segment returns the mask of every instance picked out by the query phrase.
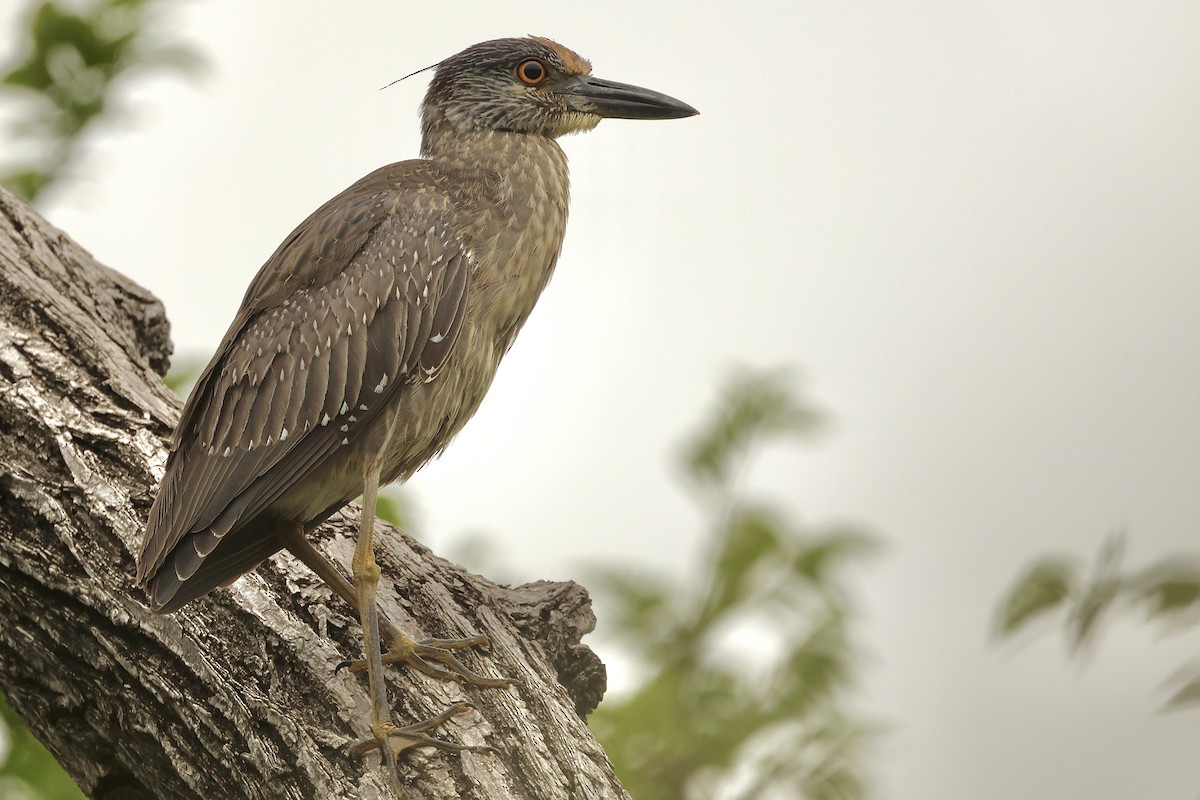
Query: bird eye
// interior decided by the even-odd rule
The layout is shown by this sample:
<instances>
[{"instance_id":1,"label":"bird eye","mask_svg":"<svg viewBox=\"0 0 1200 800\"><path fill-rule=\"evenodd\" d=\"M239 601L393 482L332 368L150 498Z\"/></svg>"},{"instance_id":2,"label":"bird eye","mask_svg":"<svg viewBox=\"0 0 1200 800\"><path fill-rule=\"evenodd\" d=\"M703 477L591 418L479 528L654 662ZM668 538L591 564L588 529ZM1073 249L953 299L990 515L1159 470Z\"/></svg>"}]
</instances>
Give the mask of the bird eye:
<instances>
[{"instance_id":1,"label":"bird eye","mask_svg":"<svg viewBox=\"0 0 1200 800\"><path fill-rule=\"evenodd\" d=\"M535 86L541 83L546 79L548 72L542 61L534 58L523 60L517 67L517 75L520 80L527 85L531 86Z\"/></svg>"}]
</instances>

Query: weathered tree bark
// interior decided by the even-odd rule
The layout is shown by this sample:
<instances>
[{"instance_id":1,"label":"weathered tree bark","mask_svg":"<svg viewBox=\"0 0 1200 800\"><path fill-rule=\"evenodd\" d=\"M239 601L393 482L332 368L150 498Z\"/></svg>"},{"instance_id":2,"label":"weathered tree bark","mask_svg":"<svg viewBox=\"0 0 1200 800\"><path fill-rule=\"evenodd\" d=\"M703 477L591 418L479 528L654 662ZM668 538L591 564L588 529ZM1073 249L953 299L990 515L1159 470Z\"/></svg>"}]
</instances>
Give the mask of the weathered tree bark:
<instances>
[{"instance_id":1,"label":"weathered tree bark","mask_svg":"<svg viewBox=\"0 0 1200 800\"><path fill-rule=\"evenodd\" d=\"M167 618L150 614L131 585L133 559L180 404L160 381L171 350L163 307L150 293L105 267L16 199L0 189L0 607L0 686L15 708L91 798L366 798L391 796L376 754L357 761L346 754L347 744L367 736L369 700L362 677L333 672L339 661L360 656L362 642L354 615L300 564L280 555L254 573ZM491 636L493 653L463 656L480 673L520 678L524 684L508 690L463 688L394 668L388 678L398 722L429 718L455 701L468 700L476 709L453 719L435 733L451 740L495 747L496 755L409 749L401 758L408 798L627 798L582 719L604 692L604 666L580 640L595 625L587 594L574 583L539 583L513 588L498 586L438 558L398 530L384 529L377 538L383 612L417 637ZM356 509L332 520L317 536L320 548L344 565L352 553Z\"/></svg>"}]
</instances>

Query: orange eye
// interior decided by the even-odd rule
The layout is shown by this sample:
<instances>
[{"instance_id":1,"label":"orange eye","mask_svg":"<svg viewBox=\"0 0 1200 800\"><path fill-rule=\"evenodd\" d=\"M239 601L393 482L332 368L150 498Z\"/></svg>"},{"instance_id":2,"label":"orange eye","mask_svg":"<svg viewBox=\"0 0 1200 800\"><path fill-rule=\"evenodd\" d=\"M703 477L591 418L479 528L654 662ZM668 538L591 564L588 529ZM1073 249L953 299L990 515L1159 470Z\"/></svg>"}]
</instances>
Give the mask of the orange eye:
<instances>
[{"instance_id":1,"label":"orange eye","mask_svg":"<svg viewBox=\"0 0 1200 800\"><path fill-rule=\"evenodd\" d=\"M538 85L544 81L548 75L548 71L543 62L535 58L531 58L523 61L517 66L517 75L520 80L527 85L532 86Z\"/></svg>"}]
</instances>

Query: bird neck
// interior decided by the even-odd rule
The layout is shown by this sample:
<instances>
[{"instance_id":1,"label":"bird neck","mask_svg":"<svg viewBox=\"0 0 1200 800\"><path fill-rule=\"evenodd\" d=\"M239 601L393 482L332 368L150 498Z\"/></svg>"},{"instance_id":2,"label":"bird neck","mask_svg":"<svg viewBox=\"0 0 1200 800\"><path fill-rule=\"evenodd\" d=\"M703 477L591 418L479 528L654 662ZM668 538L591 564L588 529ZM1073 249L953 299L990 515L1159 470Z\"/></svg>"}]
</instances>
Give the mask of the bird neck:
<instances>
[{"instance_id":1,"label":"bird neck","mask_svg":"<svg viewBox=\"0 0 1200 800\"><path fill-rule=\"evenodd\" d=\"M476 303L487 312L486 328L496 333L496 352L505 352L552 274L563 240L567 217L569 185L566 157L556 141L543 135L493 130L456 130L448 124L430 126L428 116L421 153L451 179L463 207L468 209L461 232L467 244L478 257L471 290Z\"/></svg>"},{"instance_id":2,"label":"bird neck","mask_svg":"<svg viewBox=\"0 0 1200 800\"><path fill-rule=\"evenodd\" d=\"M463 200L467 204L481 201L480 215L519 228L527 224L530 212L560 219L560 227L565 224L569 190L569 180L566 156L555 140L541 134L489 129L462 129L428 106L423 122L422 156L437 165L444 174L457 176L459 185L471 188ZM523 200L513 208L513 197Z\"/></svg>"},{"instance_id":3,"label":"bird neck","mask_svg":"<svg viewBox=\"0 0 1200 800\"><path fill-rule=\"evenodd\" d=\"M556 142L543 134L470 127L451 121L438 107L428 106L423 110L421 155L427 159L469 167L501 167L505 165L490 163L501 157L513 157L516 151L523 149L560 151Z\"/></svg>"}]
</instances>

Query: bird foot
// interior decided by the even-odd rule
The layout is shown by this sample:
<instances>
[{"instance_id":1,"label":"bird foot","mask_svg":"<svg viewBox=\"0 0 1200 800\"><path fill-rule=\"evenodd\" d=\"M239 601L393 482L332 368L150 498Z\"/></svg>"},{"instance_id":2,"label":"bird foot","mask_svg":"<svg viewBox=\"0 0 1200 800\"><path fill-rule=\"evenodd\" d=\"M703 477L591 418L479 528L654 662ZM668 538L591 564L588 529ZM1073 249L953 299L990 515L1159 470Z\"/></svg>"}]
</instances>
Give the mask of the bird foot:
<instances>
[{"instance_id":1,"label":"bird foot","mask_svg":"<svg viewBox=\"0 0 1200 800\"><path fill-rule=\"evenodd\" d=\"M417 641L401 633L393 638L388 652L382 655L382 663L387 664L403 663L424 674L436 679L482 687L505 688L518 684L520 680L505 678L490 678L472 671L453 654L453 650L475 647L490 649L490 639L484 635L461 639L430 639ZM337 666L338 670L345 668L354 673L367 671L367 662L363 660L343 662Z\"/></svg>"},{"instance_id":2,"label":"bird foot","mask_svg":"<svg viewBox=\"0 0 1200 800\"><path fill-rule=\"evenodd\" d=\"M350 746L349 753L355 757L361 757L377 749L392 756L387 761L394 766L394 757L411 747L432 746L443 750L457 752L474 752L494 754L496 749L488 746L472 746L453 743L427 734L426 732L442 724L454 716L474 709L472 705L465 703L460 703L449 707L439 715L423 721L404 726L385 720L372 726L373 738L365 739Z\"/></svg>"}]
</instances>

